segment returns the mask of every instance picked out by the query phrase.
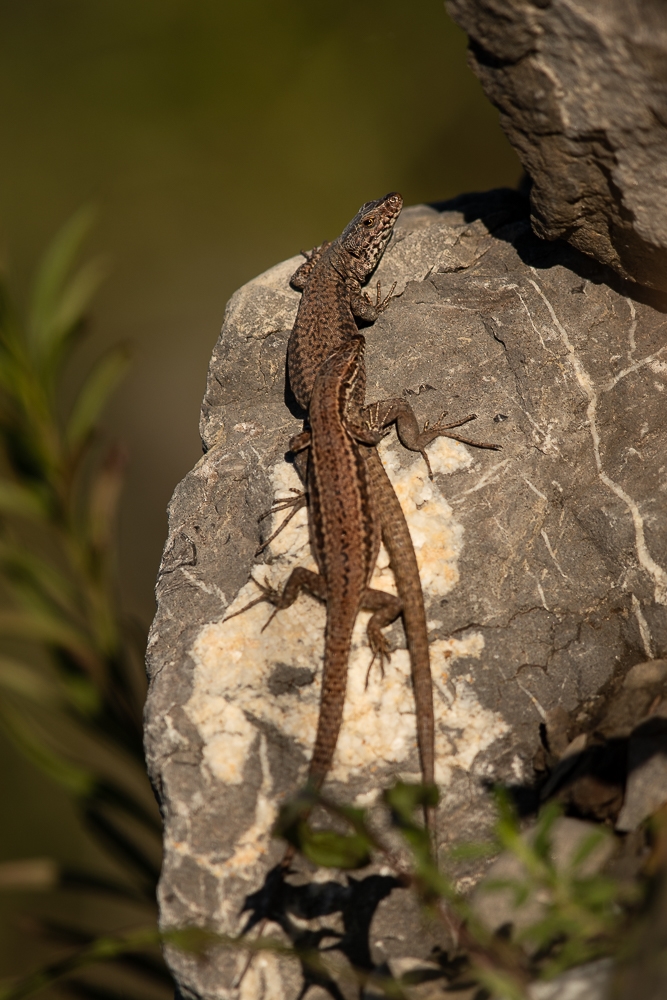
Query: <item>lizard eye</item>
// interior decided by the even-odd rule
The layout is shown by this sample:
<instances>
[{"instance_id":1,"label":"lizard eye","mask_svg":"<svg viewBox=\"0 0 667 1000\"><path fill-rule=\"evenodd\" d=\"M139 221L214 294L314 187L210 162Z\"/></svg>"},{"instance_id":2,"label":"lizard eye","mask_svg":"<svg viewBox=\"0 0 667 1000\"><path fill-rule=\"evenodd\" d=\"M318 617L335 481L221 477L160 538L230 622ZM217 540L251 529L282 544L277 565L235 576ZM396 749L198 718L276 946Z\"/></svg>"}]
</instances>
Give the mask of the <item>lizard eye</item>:
<instances>
[{"instance_id":1,"label":"lizard eye","mask_svg":"<svg viewBox=\"0 0 667 1000\"><path fill-rule=\"evenodd\" d=\"M374 217L367 217L367 218L363 220L363 224L368 227L369 227L373 226L375 221Z\"/></svg>"}]
</instances>

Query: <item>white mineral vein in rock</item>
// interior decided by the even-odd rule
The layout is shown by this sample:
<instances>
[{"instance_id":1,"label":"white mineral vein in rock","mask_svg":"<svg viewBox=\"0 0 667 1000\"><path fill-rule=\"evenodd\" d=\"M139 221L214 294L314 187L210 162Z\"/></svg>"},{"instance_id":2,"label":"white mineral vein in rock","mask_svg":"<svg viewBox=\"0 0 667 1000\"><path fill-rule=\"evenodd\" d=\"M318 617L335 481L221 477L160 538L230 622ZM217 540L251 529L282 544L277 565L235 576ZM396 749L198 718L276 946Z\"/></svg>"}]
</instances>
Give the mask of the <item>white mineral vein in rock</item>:
<instances>
[{"instance_id":1,"label":"white mineral vein in rock","mask_svg":"<svg viewBox=\"0 0 667 1000\"><path fill-rule=\"evenodd\" d=\"M277 613L264 629L273 609L264 602L230 620L207 624L191 647L195 668L192 694L185 708L204 741L203 759L211 775L227 784L240 784L259 733L250 718L262 719L302 747L305 765L311 754L318 719L325 608L308 595L301 595L292 607ZM395 650L383 680L376 665L365 688L370 655L365 629L370 614L361 612L354 630L345 710L331 777L342 782L364 772L370 775L389 766L395 771L409 764L416 745L416 722L407 649ZM483 635L473 632L461 639L436 640L430 646L435 695L436 729L436 779L441 786L449 785L453 767L469 771L477 755L508 730L502 716L480 706L468 676L449 682L449 665L459 657L480 657L484 647ZM410 526L426 600L441 598L455 587L459 578L458 564L463 544L463 528L418 456L408 467L400 467L396 453L384 444L380 452ZM272 564L255 567L256 576L280 588L295 565L315 568L309 547L306 510L300 511L271 545ZM274 816L265 774L261 809L257 810L251 836L243 838L242 858L249 863L263 851ZM465 447L441 438L428 447L434 473L448 473L473 464ZM315 682L284 694L270 694L268 682L277 664L311 669L315 675ZM282 461L275 466L272 477L277 497L289 496L289 488L300 486L292 466ZM382 548L372 586L396 592L386 552ZM230 606L229 614L239 610L257 596L257 586L250 580Z\"/></svg>"}]
</instances>

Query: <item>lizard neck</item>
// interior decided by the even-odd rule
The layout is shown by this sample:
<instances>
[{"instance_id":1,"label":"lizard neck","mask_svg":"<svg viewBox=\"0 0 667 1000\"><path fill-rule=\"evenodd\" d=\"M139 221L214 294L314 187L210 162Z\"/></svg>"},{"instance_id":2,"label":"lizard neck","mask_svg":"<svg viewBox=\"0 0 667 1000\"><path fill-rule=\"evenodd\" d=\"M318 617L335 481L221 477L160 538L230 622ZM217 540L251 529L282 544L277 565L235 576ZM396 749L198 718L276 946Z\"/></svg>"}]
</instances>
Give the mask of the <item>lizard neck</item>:
<instances>
[{"instance_id":1,"label":"lizard neck","mask_svg":"<svg viewBox=\"0 0 667 1000\"><path fill-rule=\"evenodd\" d=\"M369 272L360 259L356 258L341 246L335 242L329 250L331 267L347 282L351 278L360 283L366 280Z\"/></svg>"}]
</instances>

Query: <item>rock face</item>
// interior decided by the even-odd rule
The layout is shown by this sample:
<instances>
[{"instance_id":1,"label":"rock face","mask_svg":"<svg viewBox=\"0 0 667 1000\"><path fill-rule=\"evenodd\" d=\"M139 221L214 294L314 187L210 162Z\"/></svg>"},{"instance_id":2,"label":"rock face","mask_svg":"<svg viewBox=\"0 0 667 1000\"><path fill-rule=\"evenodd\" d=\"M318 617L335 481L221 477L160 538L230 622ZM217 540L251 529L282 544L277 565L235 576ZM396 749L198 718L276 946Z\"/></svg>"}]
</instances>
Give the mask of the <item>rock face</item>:
<instances>
[{"instance_id":1,"label":"rock face","mask_svg":"<svg viewBox=\"0 0 667 1000\"><path fill-rule=\"evenodd\" d=\"M500 109L501 123L533 183L531 194L532 222L536 232L547 239L564 238L585 253L616 269L623 277L667 291L667 133L667 8L662 0L446 0L449 13L470 37L470 61L490 100Z\"/></svg>"},{"instance_id":2,"label":"rock face","mask_svg":"<svg viewBox=\"0 0 667 1000\"><path fill-rule=\"evenodd\" d=\"M428 447L435 480L429 481L422 460L404 452L391 434L380 450L406 512L418 556L429 621L436 708L440 843L482 838L489 815L488 784L531 785L542 724L560 713L589 730L631 666L667 652L667 327L664 298L614 284L612 273L563 242L543 243L532 234L527 203L517 192L498 191L405 210L376 275L387 289L396 280L395 299L367 334L368 400L407 393L421 420L478 413L468 436L502 444L501 452L478 451L442 438ZM258 517L298 482L285 456L288 439L302 426L285 390L286 343L299 300L287 283L299 260L293 258L255 279L232 296L210 368L201 426L206 454L174 492L149 651L150 691L146 715L147 758L165 817L165 859L160 891L162 925L204 924L234 934L243 926L242 908L283 853L269 833L281 801L297 790L305 774L317 718L324 611L306 595L264 627L271 610L264 604L223 623L258 593L250 574L279 585L293 566L311 561L303 511L259 558L254 553L271 526ZM348 879L302 866L275 919L292 940L337 947L340 960L386 970L427 958L434 943L388 872L374 867ZM338 797L373 807L378 791L398 777L419 778L409 662L400 624L388 634L395 651L384 679L374 670L364 688L370 656L361 620L353 642L345 722L328 788ZM204 959L173 952L169 959L185 996L297 998L300 971L272 954L257 958L238 991L233 985L244 958L226 951ZM392 588L386 557L381 556L374 586ZM460 886L472 885L480 871L459 872ZM328 995L317 985L308 997Z\"/></svg>"}]
</instances>

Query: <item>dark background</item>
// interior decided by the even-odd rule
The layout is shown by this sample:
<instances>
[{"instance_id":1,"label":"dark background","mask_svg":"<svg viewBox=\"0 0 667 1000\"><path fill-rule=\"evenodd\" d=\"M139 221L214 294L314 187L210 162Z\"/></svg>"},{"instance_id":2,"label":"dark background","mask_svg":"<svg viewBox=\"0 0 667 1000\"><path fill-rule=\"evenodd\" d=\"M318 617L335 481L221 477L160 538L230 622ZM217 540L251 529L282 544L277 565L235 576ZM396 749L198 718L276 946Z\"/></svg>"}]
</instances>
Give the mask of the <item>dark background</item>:
<instances>
[{"instance_id":1,"label":"dark background","mask_svg":"<svg viewBox=\"0 0 667 1000\"><path fill-rule=\"evenodd\" d=\"M121 588L124 605L148 624L153 612L153 583L166 530L165 508L175 485L202 453L196 427L208 359L221 324L225 303L236 287L273 264L338 233L362 202L396 188L409 204L519 181L520 166L465 59L466 38L447 17L441 0L63 0L0 0L0 251L18 297L25 295L36 259L56 230L83 203L97 207L97 223L88 246L107 257L109 272L92 314L93 335L80 363L84 366L107 344L120 340L131 342L135 363L108 412L107 427L129 450L127 485L120 523ZM47 854L66 861L101 863L101 854L83 834L70 801L0 741L0 859ZM21 952L13 931L0 943L0 977L14 971Z\"/></svg>"}]
</instances>

